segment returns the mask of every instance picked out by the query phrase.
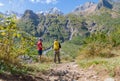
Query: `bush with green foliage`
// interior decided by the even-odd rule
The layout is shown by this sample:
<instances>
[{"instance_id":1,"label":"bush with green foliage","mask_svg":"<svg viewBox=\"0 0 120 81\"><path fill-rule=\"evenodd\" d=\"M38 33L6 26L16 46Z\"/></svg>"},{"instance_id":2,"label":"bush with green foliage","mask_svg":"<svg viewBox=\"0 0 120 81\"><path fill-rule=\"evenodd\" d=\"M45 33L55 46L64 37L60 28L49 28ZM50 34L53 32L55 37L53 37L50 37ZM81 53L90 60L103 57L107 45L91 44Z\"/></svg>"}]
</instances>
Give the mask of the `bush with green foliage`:
<instances>
[{"instance_id":1,"label":"bush with green foliage","mask_svg":"<svg viewBox=\"0 0 120 81\"><path fill-rule=\"evenodd\" d=\"M34 46L34 42L33 41L35 40L34 37L33 37L28 34L24 32L19 30L19 29L16 25L16 23L17 21L15 16L7 17L1 16L2 22L1 24L0 22L0 49L1 47L0 51L0 55L1 65L0 70L6 70L10 71L10 67L12 71L14 66L14 69L15 67L17 71L17 68L21 68L22 70L21 66L22 67L24 63L23 64L19 63L21 62L20 56L25 55L25 54L29 55L30 52L29 52L32 47Z\"/></svg>"},{"instance_id":2,"label":"bush with green foliage","mask_svg":"<svg viewBox=\"0 0 120 81\"><path fill-rule=\"evenodd\" d=\"M83 45L80 50L80 55L82 55L84 57L93 57L97 56L104 57L112 57L117 55L115 53L114 55L111 51L115 49L115 48L120 46L120 26L116 27L118 28L114 28L114 30L107 32L104 31L102 32L99 31L92 34L84 40Z\"/></svg>"}]
</instances>

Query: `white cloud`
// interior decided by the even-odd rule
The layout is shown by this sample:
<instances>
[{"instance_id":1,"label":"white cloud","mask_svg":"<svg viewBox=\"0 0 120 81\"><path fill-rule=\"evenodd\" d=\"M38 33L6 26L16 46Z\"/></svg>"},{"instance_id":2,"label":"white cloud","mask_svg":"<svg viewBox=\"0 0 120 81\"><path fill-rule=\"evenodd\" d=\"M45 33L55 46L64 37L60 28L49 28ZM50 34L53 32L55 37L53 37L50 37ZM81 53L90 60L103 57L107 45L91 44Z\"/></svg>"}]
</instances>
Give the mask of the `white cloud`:
<instances>
[{"instance_id":1,"label":"white cloud","mask_svg":"<svg viewBox=\"0 0 120 81\"><path fill-rule=\"evenodd\" d=\"M56 0L29 0L32 2L37 2L49 4L52 3L56 3L58 1Z\"/></svg>"},{"instance_id":2,"label":"white cloud","mask_svg":"<svg viewBox=\"0 0 120 81\"><path fill-rule=\"evenodd\" d=\"M4 4L0 2L0 6L4 6Z\"/></svg>"}]
</instances>

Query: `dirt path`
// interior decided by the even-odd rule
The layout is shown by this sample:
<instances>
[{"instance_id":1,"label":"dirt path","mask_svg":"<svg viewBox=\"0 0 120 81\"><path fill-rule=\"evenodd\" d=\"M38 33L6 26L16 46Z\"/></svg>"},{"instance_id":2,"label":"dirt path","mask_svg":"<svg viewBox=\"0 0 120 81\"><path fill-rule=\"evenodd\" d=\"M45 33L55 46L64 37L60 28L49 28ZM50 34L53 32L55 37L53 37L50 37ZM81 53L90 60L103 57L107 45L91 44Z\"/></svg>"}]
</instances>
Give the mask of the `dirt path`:
<instances>
[{"instance_id":1,"label":"dirt path","mask_svg":"<svg viewBox=\"0 0 120 81\"><path fill-rule=\"evenodd\" d=\"M80 69L76 63L74 62L72 63L70 63L57 65L57 67L55 67L52 71L50 76L50 80L52 81L56 80L56 81L60 80L61 81L100 81L100 77L98 77L96 72L90 69L86 70Z\"/></svg>"},{"instance_id":2,"label":"dirt path","mask_svg":"<svg viewBox=\"0 0 120 81\"><path fill-rule=\"evenodd\" d=\"M118 81L113 79L114 78L109 77L107 71L103 70L102 69L99 73L94 70L93 67L91 67L87 69L80 69L78 65L74 62L72 62L68 63L54 64L50 67L52 68L49 73L45 76L44 77L43 75L44 79L43 81ZM39 74L38 77L40 76ZM36 80L39 81L41 80Z\"/></svg>"},{"instance_id":3,"label":"dirt path","mask_svg":"<svg viewBox=\"0 0 120 81\"><path fill-rule=\"evenodd\" d=\"M43 74L39 73L34 76L30 75L16 76L12 77L14 76L5 77L7 76L2 75L2 79L0 79L0 81L120 81L118 80L114 80L114 79L109 77L107 73L107 71L103 70L101 70L98 72L95 71L93 67L91 67L87 69L80 69L76 63L75 62L71 62L69 63L53 64L51 66L52 69L49 69L51 70L46 73L48 74ZM1 74L0 76L1 78Z\"/></svg>"}]
</instances>

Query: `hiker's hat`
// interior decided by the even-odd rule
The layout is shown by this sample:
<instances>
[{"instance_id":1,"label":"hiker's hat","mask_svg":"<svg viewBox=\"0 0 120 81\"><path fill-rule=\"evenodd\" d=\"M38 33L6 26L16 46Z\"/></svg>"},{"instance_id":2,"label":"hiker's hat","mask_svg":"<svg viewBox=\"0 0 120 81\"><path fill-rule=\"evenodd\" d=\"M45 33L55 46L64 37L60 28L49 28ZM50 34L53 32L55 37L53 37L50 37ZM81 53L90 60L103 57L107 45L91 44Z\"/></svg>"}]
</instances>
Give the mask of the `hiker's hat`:
<instances>
[{"instance_id":1,"label":"hiker's hat","mask_svg":"<svg viewBox=\"0 0 120 81\"><path fill-rule=\"evenodd\" d=\"M42 38L40 38L38 39L42 41Z\"/></svg>"}]
</instances>

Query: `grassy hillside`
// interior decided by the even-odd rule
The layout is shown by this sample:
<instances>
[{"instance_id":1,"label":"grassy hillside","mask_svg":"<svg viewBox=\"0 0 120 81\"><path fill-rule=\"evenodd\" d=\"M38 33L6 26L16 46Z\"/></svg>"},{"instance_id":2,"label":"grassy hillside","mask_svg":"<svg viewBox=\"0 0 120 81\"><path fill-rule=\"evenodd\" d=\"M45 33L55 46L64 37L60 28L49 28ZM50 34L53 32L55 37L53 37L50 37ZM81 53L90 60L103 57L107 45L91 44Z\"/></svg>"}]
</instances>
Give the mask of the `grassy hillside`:
<instances>
[{"instance_id":1,"label":"grassy hillside","mask_svg":"<svg viewBox=\"0 0 120 81\"><path fill-rule=\"evenodd\" d=\"M120 49L119 51L120 45L120 16L119 16L115 18L112 17L109 12L103 12L105 13L101 13L98 15L94 15L93 17L93 15L89 18L99 24L96 25L98 26L95 32L92 32L90 36L85 38L83 41L82 47L81 45L78 55L77 60L77 61L80 66L85 68L92 67L96 67L97 70L104 69L102 68L106 69L111 76L115 76L115 72L116 68L120 67L119 64L120 52L119 54Z\"/></svg>"}]
</instances>

